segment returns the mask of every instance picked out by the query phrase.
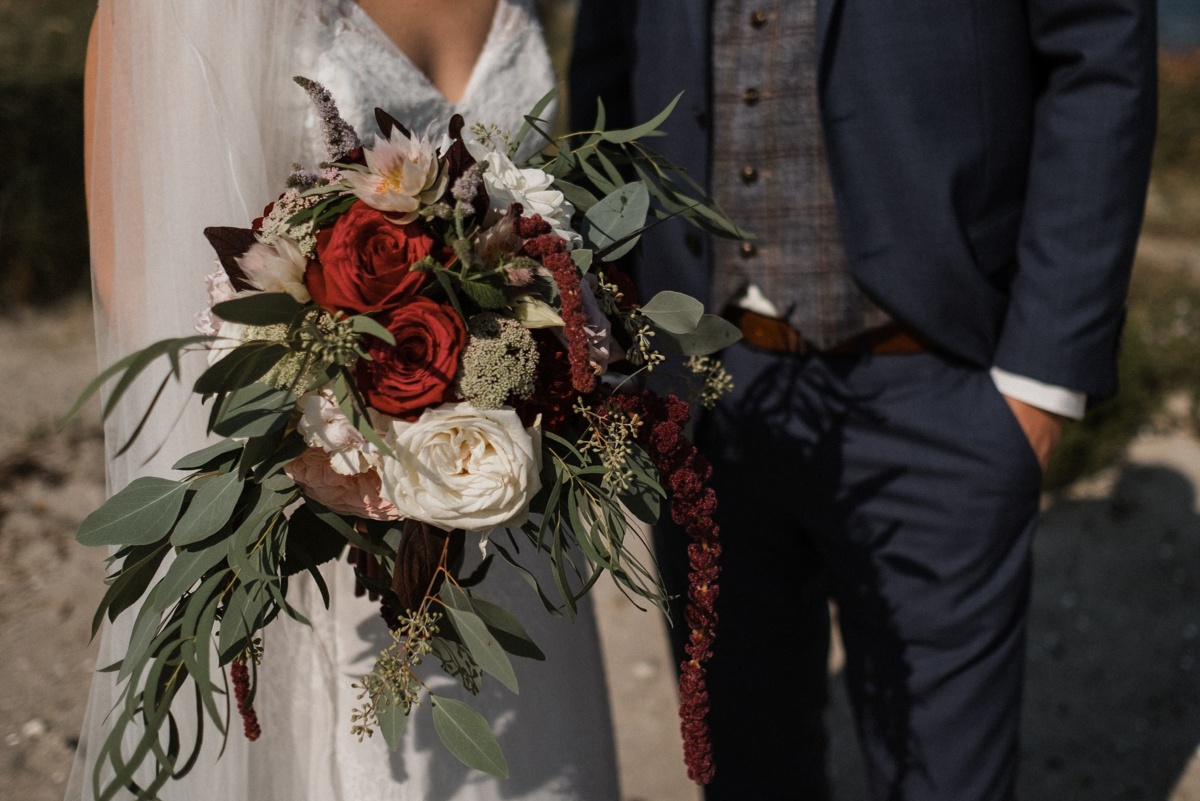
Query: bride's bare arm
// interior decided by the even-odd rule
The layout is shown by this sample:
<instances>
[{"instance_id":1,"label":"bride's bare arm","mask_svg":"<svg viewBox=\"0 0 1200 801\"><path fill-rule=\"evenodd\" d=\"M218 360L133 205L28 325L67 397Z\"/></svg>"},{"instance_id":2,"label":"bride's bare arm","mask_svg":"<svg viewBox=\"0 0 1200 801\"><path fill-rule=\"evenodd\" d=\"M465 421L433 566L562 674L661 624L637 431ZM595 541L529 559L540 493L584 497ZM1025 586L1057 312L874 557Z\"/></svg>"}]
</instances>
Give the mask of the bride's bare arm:
<instances>
[{"instance_id":1,"label":"bride's bare arm","mask_svg":"<svg viewBox=\"0 0 1200 801\"><path fill-rule=\"evenodd\" d=\"M84 148L86 189L88 198L89 232L91 244L91 265L94 277L94 286L103 307L108 309L114 276L111 150L107 137L112 122L111 94L107 76L99 73L99 52L106 45L108 17L107 6L102 4L94 20L89 37L85 73L84 96ZM96 140L98 133L103 137L103 141Z\"/></svg>"}]
</instances>

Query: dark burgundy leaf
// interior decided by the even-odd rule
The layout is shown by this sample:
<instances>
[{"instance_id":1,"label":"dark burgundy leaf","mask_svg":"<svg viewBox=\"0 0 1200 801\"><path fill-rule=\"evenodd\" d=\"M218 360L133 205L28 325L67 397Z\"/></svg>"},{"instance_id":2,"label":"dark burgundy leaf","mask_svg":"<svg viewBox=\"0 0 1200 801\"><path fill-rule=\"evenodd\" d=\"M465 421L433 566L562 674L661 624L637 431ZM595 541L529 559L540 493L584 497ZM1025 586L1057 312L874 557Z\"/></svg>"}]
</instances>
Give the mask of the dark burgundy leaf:
<instances>
[{"instance_id":1,"label":"dark burgundy leaf","mask_svg":"<svg viewBox=\"0 0 1200 801\"><path fill-rule=\"evenodd\" d=\"M376 121L384 138L390 138L393 129L398 129L405 136L411 138L411 133L407 128L388 113L382 109L377 107L375 110Z\"/></svg>"},{"instance_id":2,"label":"dark burgundy leaf","mask_svg":"<svg viewBox=\"0 0 1200 801\"><path fill-rule=\"evenodd\" d=\"M253 230L229 227L209 227L204 230L204 235L214 249L221 264L235 289L239 291L256 289L247 279L237 262L238 258L246 254L257 238Z\"/></svg>"},{"instance_id":3,"label":"dark burgundy leaf","mask_svg":"<svg viewBox=\"0 0 1200 801\"><path fill-rule=\"evenodd\" d=\"M448 186L452 188L457 180L476 163L475 159L471 156L462 139L462 133L465 123L462 115L456 114L450 119L449 134L453 142L445 157L447 166ZM473 211L478 216L482 216L489 210L490 202L486 187L481 185L473 204Z\"/></svg>"},{"instance_id":4,"label":"dark burgundy leaf","mask_svg":"<svg viewBox=\"0 0 1200 801\"><path fill-rule=\"evenodd\" d=\"M464 532L456 530L448 534L417 521L407 521L397 552L395 567L392 578L392 589L399 601L400 611L417 610L427 595L436 595L441 585L443 577L437 573L444 560L449 568L460 561L465 541Z\"/></svg>"}]
</instances>

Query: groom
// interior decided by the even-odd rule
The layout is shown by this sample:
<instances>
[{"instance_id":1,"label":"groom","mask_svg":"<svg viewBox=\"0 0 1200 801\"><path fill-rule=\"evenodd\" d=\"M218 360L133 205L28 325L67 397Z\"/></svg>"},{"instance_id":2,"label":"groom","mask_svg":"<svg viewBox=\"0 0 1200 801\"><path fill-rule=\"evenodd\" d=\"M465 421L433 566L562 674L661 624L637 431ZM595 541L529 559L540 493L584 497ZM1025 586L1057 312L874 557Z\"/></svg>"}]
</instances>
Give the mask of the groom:
<instances>
[{"instance_id":1,"label":"groom","mask_svg":"<svg viewBox=\"0 0 1200 801\"><path fill-rule=\"evenodd\" d=\"M724 356L737 388L701 425L697 437L714 464L724 552L717 651L710 670L716 773L709 800L823 799L828 596L837 601L847 654L846 676L874 800L1003 801L1014 796L1025 633L1040 477L1066 418L1116 390L1115 360L1133 251L1143 208L1155 114L1155 16L1151 0L582 0L572 78L575 128L589 128L598 95L606 102L609 128L647 119L685 90L660 149L691 173L755 239L737 244L671 225L645 238L638 267L642 296L670 287L704 298L740 325L745 339ZM668 581L681 546L659 531Z\"/></svg>"}]
</instances>

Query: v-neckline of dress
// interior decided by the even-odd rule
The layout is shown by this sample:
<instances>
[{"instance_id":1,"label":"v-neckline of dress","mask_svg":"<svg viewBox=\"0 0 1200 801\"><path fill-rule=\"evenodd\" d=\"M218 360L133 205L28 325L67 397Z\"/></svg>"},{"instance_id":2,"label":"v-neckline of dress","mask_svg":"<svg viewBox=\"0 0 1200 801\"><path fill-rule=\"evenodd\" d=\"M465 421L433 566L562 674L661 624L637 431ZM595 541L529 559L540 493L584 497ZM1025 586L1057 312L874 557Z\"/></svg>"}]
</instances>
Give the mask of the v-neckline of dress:
<instances>
[{"instance_id":1,"label":"v-neckline of dress","mask_svg":"<svg viewBox=\"0 0 1200 801\"><path fill-rule=\"evenodd\" d=\"M496 6L488 33L483 46L476 57L467 82L458 101L451 101L424 71L418 67L404 50L386 32L372 16L355 0L346 0L352 12L358 16L365 29L379 40L388 49L418 78L426 89L437 97L447 108L456 109L463 105L471 95L473 87L479 80L479 74L487 53L491 50L495 43L505 0L497 0Z\"/></svg>"}]
</instances>

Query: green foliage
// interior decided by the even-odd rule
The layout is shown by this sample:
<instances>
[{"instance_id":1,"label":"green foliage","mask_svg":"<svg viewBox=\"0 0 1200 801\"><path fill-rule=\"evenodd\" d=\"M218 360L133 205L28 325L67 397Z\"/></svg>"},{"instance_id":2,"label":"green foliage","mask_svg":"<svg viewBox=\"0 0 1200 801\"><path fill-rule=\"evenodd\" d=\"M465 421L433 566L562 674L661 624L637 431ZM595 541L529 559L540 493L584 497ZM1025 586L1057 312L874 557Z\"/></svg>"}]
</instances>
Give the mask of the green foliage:
<instances>
[{"instance_id":1,"label":"green foliage","mask_svg":"<svg viewBox=\"0 0 1200 801\"><path fill-rule=\"evenodd\" d=\"M662 291L639 309L641 315L650 320L662 335L661 341L666 351L674 356L705 356L715 353L736 342L741 338L740 330L730 322L716 315L705 314L702 303L689 296L671 291Z\"/></svg>"},{"instance_id":2,"label":"green foliage","mask_svg":"<svg viewBox=\"0 0 1200 801\"><path fill-rule=\"evenodd\" d=\"M434 726L441 740L451 752L466 765L501 778L508 778L508 765L486 719L462 702L436 695L432 701Z\"/></svg>"},{"instance_id":3,"label":"green foliage","mask_svg":"<svg viewBox=\"0 0 1200 801\"><path fill-rule=\"evenodd\" d=\"M0 309L23 303L46 304L73 293L88 289L88 242L83 173L83 65L87 34L96 3L85 0L44 0L25 2L0 2L0 151L5 154L5 177L0 182Z\"/></svg>"},{"instance_id":4,"label":"green foliage","mask_svg":"<svg viewBox=\"0 0 1200 801\"><path fill-rule=\"evenodd\" d=\"M252 326L268 326L280 324L291 325L302 311L302 306L287 293L275 292L269 293L263 292L248 295L220 303L213 307L213 314L224 321Z\"/></svg>"},{"instance_id":5,"label":"green foliage","mask_svg":"<svg viewBox=\"0 0 1200 801\"><path fill-rule=\"evenodd\" d=\"M446 582L440 596L446 605L446 611L462 643L468 650L475 663L485 672L493 676L514 693L519 692L517 679L511 663L500 644L481 618L474 611L468 597L451 583Z\"/></svg>"},{"instance_id":6,"label":"green foliage","mask_svg":"<svg viewBox=\"0 0 1200 801\"><path fill-rule=\"evenodd\" d=\"M662 291L640 307L640 312L662 330L674 334L685 334L693 332L699 324L704 313L704 305L692 297L673 291Z\"/></svg>"},{"instance_id":7,"label":"green foliage","mask_svg":"<svg viewBox=\"0 0 1200 801\"><path fill-rule=\"evenodd\" d=\"M602 257L610 261L618 259L632 250L638 242L650 207L650 195L646 185L639 181L620 186L588 209L585 214L581 232L588 244ZM615 173L612 177L619 180L621 174Z\"/></svg>"},{"instance_id":8,"label":"green foliage","mask_svg":"<svg viewBox=\"0 0 1200 801\"><path fill-rule=\"evenodd\" d=\"M75 536L81 544L89 546L116 545L124 546L150 544L166 536L174 525L183 504L187 484L156 477L141 477L132 482L84 520Z\"/></svg>"},{"instance_id":9,"label":"green foliage","mask_svg":"<svg viewBox=\"0 0 1200 801\"><path fill-rule=\"evenodd\" d=\"M555 177L555 185L585 216L583 234L592 247L608 249L607 257L611 259L628 251L647 227L638 218L645 219L647 211L658 223L677 216L717 236L740 238L748 235L712 204L703 188L648 147L643 141L662 135L661 126L676 105L678 98L647 124L623 131L604 131L605 111L600 102L594 130L556 139L540 125L531 122L531 128L557 147L556 153L534 158L533 164ZM604 194L604 199L597 198L588 185ZM644 182L638 190L631 181ZM650 197L642 198L643 189Z\"/></svg>"},{"instance_id":10,"label":"green foliage","mask_svg":"<svg viewBox=\"0 0 1200 801\"><path fill-rule=\"evenodd\" d=\"M1187 69L1163 69L1163 74L1159 89L1159 120L1154 162L1155 171L1183 170L1191 173L1194 180L1200 179L1200 68Z\"/></svg>"}]
</instances>

